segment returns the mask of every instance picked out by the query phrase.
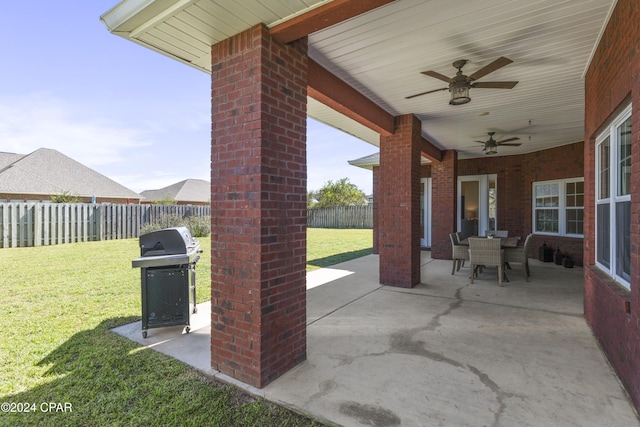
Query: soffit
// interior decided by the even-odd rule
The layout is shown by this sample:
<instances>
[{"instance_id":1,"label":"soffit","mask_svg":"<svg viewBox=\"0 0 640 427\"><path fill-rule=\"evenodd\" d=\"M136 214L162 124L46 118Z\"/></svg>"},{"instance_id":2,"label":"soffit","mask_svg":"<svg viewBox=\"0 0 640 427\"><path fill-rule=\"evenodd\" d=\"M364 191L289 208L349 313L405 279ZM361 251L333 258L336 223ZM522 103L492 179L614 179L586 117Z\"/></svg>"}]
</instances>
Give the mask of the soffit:
<instances>
[{"instance_id":1,"label":"soffit","mask_svg":"<svg viewBox=\"0 0 640 427\"><path fill-rule=\"evenodd\" d=\"M488 139L487 132L496 131L495 140L519 136L521 147L499 147L499 155L521 154L580 141L584 139L584 82L582 77L600 33L614 4L613 0L429 0L399 0L310 35L309 40L310 57L394 115L414 114L420 118L424 137L440 148L458 150L460 159L483 156L482 145L473 141ZM103 16L106 26L115 33L207 72L210 68L210 46L260 22L272 26L327 2L303 0L200 0L178 1L126 0ZM456 74L451 62L460 59L468 60L463 70L467 76L501 56L515 61L478 81L518 80L518 85L511 90L471 88L471 103L457 106L448 106L449 92L442 91L407 100L406 96L447 86L445 82L423 75L421 71L432 70L448 76ZM310 102L307 110L310 116L377 145L378 138L363 127L317 102Z\"/></svg>"},{"instance_id":2,"label":"soffit","mask_svg":"<svg viewBox=\"0 0 640 427\"><path fill-rule=\"evenodd\" d=\"M328 0L151 0L124 0L101 17L108 29L113 33L150 48L206 72L211 72L211 46L260 23L271 26L294 17L329 2Z\"/></svg>"}]
</instances>

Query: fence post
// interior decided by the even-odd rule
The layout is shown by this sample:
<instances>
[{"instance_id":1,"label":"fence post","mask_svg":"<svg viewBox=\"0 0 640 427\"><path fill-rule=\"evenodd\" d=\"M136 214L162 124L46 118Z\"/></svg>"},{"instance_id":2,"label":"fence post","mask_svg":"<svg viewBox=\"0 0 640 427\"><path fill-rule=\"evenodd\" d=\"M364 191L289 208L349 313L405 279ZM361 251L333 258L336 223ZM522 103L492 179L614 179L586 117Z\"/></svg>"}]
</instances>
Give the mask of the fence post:
<instances>
[{"instance_id":1,"label":"fence post","mask_svg":"<svg viewBox=\"0 0 640 427\"><path fill-rule=\"evenodd\" d=\"M9 228L8 226L9 222L8 215L8 205L3 203L0 207L0 211L2 216L2 248L7 248L9 244L8 239Z\"/></svg>"},{"instance_id":2,"label":"fence post","mask_svg":"<svg viewBox=\"0 0 640 427\"><path fill-rule=\"evenodd\" d=\"M33 246L40 246L42 243L42 203L37 203L33 205L34 213L33 224L34 222L34 242Z\"/></svg>"},{"instance_id":3,"label":"fence post","mask_svg":"<svg viewBox=\"0 0 640 427\"><path fill-rule=\"evenodd\" d=\"M104 240L105 240L105 229L103 217L104 217L104 206L106 205L99 205L96 214L97 212L97 223L96 221L97 229L97 236L99 241Z\"/></svg>"}]
</instances>

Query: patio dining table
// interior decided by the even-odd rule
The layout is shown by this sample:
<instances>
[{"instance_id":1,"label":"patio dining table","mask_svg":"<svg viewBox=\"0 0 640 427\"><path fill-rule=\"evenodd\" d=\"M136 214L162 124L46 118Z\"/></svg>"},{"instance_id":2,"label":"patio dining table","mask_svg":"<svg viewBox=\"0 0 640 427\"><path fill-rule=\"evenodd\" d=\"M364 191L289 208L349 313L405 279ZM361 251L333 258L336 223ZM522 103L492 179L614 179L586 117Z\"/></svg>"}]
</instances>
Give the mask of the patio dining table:
<instances>
[{"instance_id":1,"label":"patio dining table","mask_svg":"<svg viewBox=\"0 0 640 427\"><path fill-rule=\"evenodd\" d=\"M519 238L517 237L493 237L496 239L500 239L501 241L501 247L504 248L515 248L518 246ZM466 239L462 239L459 243L460 245L469 246L468 238L464 238ZM488 238L485 236L471 236L469 237L478 238Z\"/></svg>"}]
</instances>

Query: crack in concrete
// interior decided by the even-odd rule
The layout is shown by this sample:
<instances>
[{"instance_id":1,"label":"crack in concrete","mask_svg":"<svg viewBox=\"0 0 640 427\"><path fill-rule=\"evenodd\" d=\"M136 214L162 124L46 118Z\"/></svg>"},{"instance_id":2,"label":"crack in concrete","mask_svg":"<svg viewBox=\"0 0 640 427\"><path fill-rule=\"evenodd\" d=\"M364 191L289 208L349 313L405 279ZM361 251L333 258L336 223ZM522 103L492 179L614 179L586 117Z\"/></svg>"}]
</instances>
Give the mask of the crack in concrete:
<instances>
[{"instance_id":1,"label":"crack in concrete","mask_svg":"<svg viewBox=\"0 0 640 427\"><path fill-rule=\"evenodd\" d=\"M432 322L428 326L408 329L392 334L390 341L390 351L401 354L405 354L423 357L436 362L445 363L451 366L469 371L477 377L482 384L490 390L496 396L496 400L499 406L497 411L490 410L494 415L494 420L492 426L498 426L500 423L500 419L506 408L505 399L515 396L514 394L504 392L496 382L491 379L488 375L472 365L466 365L456 360L446 356L440 353L428 350L425 342L414 338L417 333L424 331L431 331L430 326ZM454 302L449 310L445 311L443 315L453 309ZM462 304L462 298L458 301Z\"/></svg>"},{"instance_id":2,"label":"crack in concrete","mask_svg":"<svg viewBox=\"0 0 640 427\"><path fill-rule=\"evenodd\" d=\"M457 289L453 300L449 305L447 309L433 317L426 326L418 327L402 330L392 334L389 341L389 350L385 352L366 354L358 357L374 357L392 353L403 354L417 356L465 370L476 376L481 383L495 395L499 408L495 411L489 409L494 415L492 426L499 426L501 418L506 408L505 400L515 395L504 392L496 382L491 379L488 375L472 365L466 365L454 359L437 352L428 350L424 341L415 339L415 335L423 331L434 332L441 326L441 318L450 314L455 310L461 307L464 301L461 292L471 284L468 284ZM400 425L401 420L392 412L384 408L368 405L364 405L354 402L343 402L340 407L340 412L344 414L358 419L361 423L372 426L393 426ZM309 401L327 394L338 388L334 381L326 381L320 384L320 391L312 396ZM351 364L356 357L345 357L340 360L340 365Z\"/></svg>"},{"instance_id":3,"label":"crack in concrete","mask_svg":"<svg viewBox=\"0 0 640 427\"><path fill-rule=\"evenodd\" d=\"M467 365L470 371L474 373L486 387L490 389L496 396L496 399L499 405L498 410L494 412L494 421L492 425L493 427L499 426L500 419L503 414L506 407L505 398L515 397L513 393L507 393L502 390L499 385L492 380L487 374L481 371L475 367L470 365Z\"/></svg>"},{"instance_id":4,"label":"crack in concrete","mask_svg":"<svg viewBox=\"0 0 640 427\"><path fill-rule=\"evenodd\" d=\"M457 289L455 295L454 294L455 301L450 303L448 309L432 318L432 319L427 326L426 330L430 331L434 331L441 326L440 318L449 315L453 311L461 306L464 301L462 297L462 290L471 285L469 284Z\"/></svg>"}]
</instances>

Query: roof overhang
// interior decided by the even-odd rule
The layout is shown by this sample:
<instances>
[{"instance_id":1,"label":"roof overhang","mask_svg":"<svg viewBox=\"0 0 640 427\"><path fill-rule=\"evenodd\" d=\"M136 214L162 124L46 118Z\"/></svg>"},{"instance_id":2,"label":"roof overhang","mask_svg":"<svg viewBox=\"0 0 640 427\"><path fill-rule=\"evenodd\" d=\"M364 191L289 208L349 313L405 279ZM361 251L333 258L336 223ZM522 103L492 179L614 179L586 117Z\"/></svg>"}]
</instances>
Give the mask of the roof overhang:
<instances>
[{"instance_id":1,"label":"roof overhang","mask_svg":"<svg viewBox=\"0 0 640 427\"><path fill-rule=\"evenodd\" d=\"M378 146L380 136L390 133L390 117L414 113L422 122L423 137L437 150L457 150L459 158L481 157L483 147L476 142L485 140L488 131L496 132L496 140L512 137L520 137L521 147L499 147L499 155L521 154L581 141L584 137L584 94L583 75L616 0L574 0L570 2L543 0L533 2L505 0L432 0L428 2L420 0L246 0L124 0L101 17L109 31L203 71L211 72L210 46L261 23L269 27L274 36L285 42L308 34L311 70L321 71L326 86L310 80L308 115ZM449 93L445 90L407 100L408 95L442 88L443 82L420 73L429 70L447 76L454 75L453 60L466 59L465 72L472 73L501 56L509 57L514 62L486 76L481 81L519 81L512 90L471 89L471 103L455 106L448 105ZM342 87L341 91L330 91L334 85Z\"/></svg>"}]
</instances>

